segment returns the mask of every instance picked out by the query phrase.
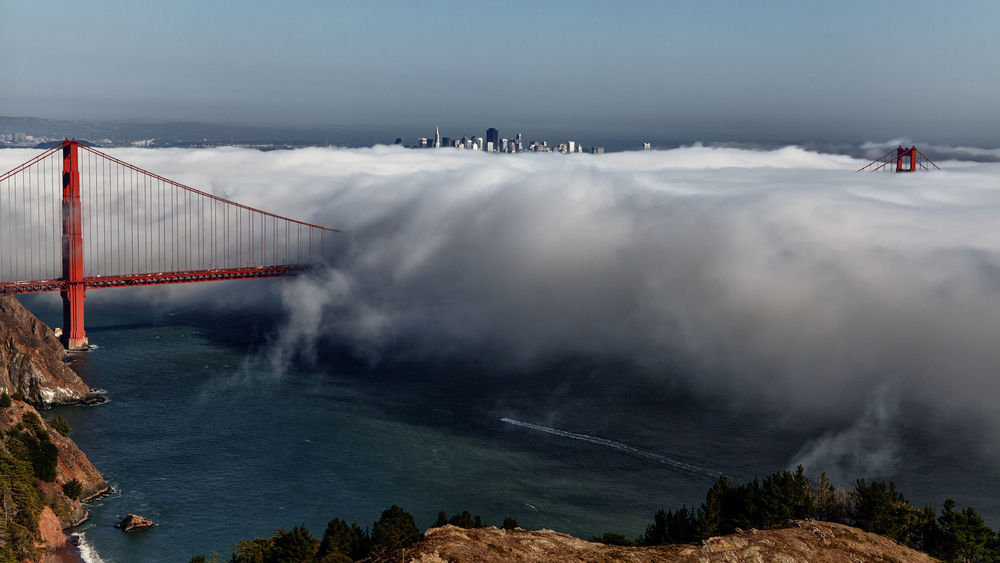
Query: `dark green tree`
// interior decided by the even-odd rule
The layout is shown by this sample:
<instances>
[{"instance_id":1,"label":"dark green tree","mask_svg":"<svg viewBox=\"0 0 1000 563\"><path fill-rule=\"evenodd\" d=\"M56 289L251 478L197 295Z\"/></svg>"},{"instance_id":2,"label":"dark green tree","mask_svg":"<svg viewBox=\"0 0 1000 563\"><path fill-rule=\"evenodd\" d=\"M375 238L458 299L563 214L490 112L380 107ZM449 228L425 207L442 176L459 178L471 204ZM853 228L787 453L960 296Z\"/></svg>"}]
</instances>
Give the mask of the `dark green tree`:
<instances>
[{"instance_id":1,"label":"dark green tree","mask_svg":"<svg viewBox=\"0 0 1000 563\"><path fill-rule=\"evenodd\" d=\"M72 500L76 500L82 492L82 485L80 481L76 479L74 479L62 485L63 491L66 496Z\"/></svg>"},{"instance_id":2,"label":"dark green tree","mask_svg":"<svg viewBox=\"0 0 1000 563\"><path fill-rule=\"evenodd\" d=\"M357 522L352 522L351 528L355 536L358 538L355 550L351 554L351 559L358 560L366 558L370 553L372 549L372 542L371 535L367 529L362 529Z\"/></svg>"},{"instance_id":3,"label":"dark green tree","mask_svg":"<svg viewBox=\"0 0 1000 563\"><path fill-rule=\"evenodd\" d=\"M11 430L5 443L9 451L21 459L29 461L38 479L48 482L54 481L57 475L58 449L51 441L48 432L43 429L37 416L32 413L24 417L21 431Z\"/></svg>"},{"instance_id":4,"label":"dark green tree","mask_svg":"<svg viewBox=\"0 0 1000 563\"><path fill-rule=\"evenodd\" d=\"M280 529L276 531L274 536L269 538L259 538L239 542L231 559L231 563L297 563L313 561L319 543L308 531L303 524L288 531Z\"/></svg>"},{"instance_id":5,"label":"dark green tree","mask_svg":"<svg viewBox=\"0 0 1000 563\"><path fill-rule=\"evenodd\" d=\"M447 522L450 524L459 527L468 529L485 527L479 515L473 517L469 511L463 511L462 513L454 516Z\"/></svg>"},{"instance_id":6,"label":"dark green tree","mask_svg":"<svg viewBox=\"0 0 1000 563\"><path fill-rule=\"evenodd\" d=\"M832 485L825 473L821 473L817 480L812 493L815 505L815 518L825 521L840 523L847 523L853 509L851 501L851 496L846 490L837 488Z\"/></svg>"},{"instance_id":7,"label":"dark green tree","mask_svg":"<svg viewBox=\"0 0 1000 563\"><path fill-rule=\"evenodd\" d=\"M68 436L72 433L72 429L65 419L60 416L56 416L53 420L49 421L53 428L63 436Z\"/></svg>"},{"instance_id":8,"label":"dark green tree","mask_svg":"<svg viewBox=\"0 0 1000 563\"><path fill-rule=\"evenodd\" d=\"M273 546L273 537L267 538L257 538L240 541L235 547L229 563L265 563L265 557L270 551Z\"/></svg>"},{"instance_id":9,"label":"dark green tree","mask_svg":"<svg viewBox=\"0 0 1000 563\"><path fill-rule=\"evenodd\" d=\"M759 527L764 527L781 523L787 520L811 517L815 512L815 505L809 481L805 475L803 466L799 465L794 473L787 471L779 471L767 476L761 480L757 497L753 503L756 510L754 524Z\"/></svg>"},{"instance_id":10,"label":"dark green tree","mask_svg":"<svg viewBox=\"0 0 1000 563\"><path fill-rule=\"evenodd\" d=\"M358 534L359 528L355 522L353 527L347 524L347 522L338 518L334 518L328 524L321 541L316 556L316 560L321 560L325 557L331 554L340 554L349 558L353 555L358 553L361 539Z\"/></svg>"},{"instance_id":11,"label":"dark green tree","mask_svg":"<svg viewBox=\"0 0 1000 563\"><path fill-rule=\"evenodd\" d=\"M437 518L434 523L431 527L434 528L443 526L448 524L448 518L446 512L442 510L438 512Z\"/></svg>"},{"instance_id":12,"label":"dark green tree","mask_svg":"<svg viewBox=\"0 0 1000 563\"><path fill-rule=\"evenodd\" d=\"M983 520L971 506L959 511L955 511L955 502L951 499L947 499L944 504L942 511L937 520L940 530L940 538L934 547L932 554L946 561L974 561L995 560L992 556L986 557L989 553L988 546L994 538L994 533L985 524Z\"/></svg>"},{"instance_id":13,"label":"dark green tree","mask_svg":"<svg viewBox=\"0 0 1000 563\"><path fill-rule=\"evenodd\" d=\"M414 522L413 517L396 504L383 512L379 520L373 524L371 538L372 544L371 551L376 554L383 554L410 545L420 539L420 533Z\"/></svg>"},{"instance_id":14,"label":"dark green tree","mask_svg":"<svg viewBox=\"0 0 1000 563\"><path fill-rule=\"evenodd\" d=\"M912 506L897 489L895 483L886 481L868 483L862 479L857 481L855 488L852 493L854 505L853 524L861 529L890 537L908 546L918 545L923 535L924 516L922 511Z\"/></svg>"},{"instance_id":15,"label":"dark green tree","mask_svg":"<svg viewBox=\"0 0 1000 563\"><path fill-rule=\"evenodd\" d=\"M8 436L0 450L0 536L0 553L17 560L35 560L34 534L38 527L39 517L45 503L41 492L36 486L37 478L29 461L23 443L15 436Z\"/></svg>"},{"instance_id":16,"label":"dark green tree","mask_svg":"<svg viewBox=\"0 0 1000 563\"><path fill-rule=\"evenodd\" d=\"M660 510L654 515L654 522L648 526L640 543L645 546L690 543L696 541L701 537L698 517L694 509L689 509L685 506L675 512Z\"/></svg>"},{"instance_id":17,"label":"dark green tree","mask_svg":"<svg viewBox=\"0 0 1000 563\"><path fill-rule=\"evenodd\" d=\"M277 530L274 539L272 550L269 556L265 559L266 563L295 563L311 561L316 553L319 541L314 538L303 524L293 528L291 531Z\"/></svg>"},{"instance_id":18,"label":"dark green tree","mask_svg":"<svg viewBox=\"0 0 1000 563\"><path fill-rule=\"evenodd\" d=\"M754 517L754 502L759 496L760 485L758 479L743 485L733 485L726 476L721 476L706 495L706 499L698 513L700 536L705 537L728 534L734 532L736 528L750 528L756 525Z\"/></svg>"},{"instance_id":19,"label":"dark green tree","mask_svg":"<svg viewBox=\"0 0 1000 563\"><path fill-rule=\"evenodd\" d=\"M28 412L22 417L22 421L27 427L36 432L44 431L42 427L41 420L38 414L32 412Z\"/></svg>"},{"instance_id":20,"label":"dark green tree","mask_svg":"<svg viewBox=\"0 0 1000 563\"><path fill-rule=\"evenodd\" d=\"M6 408L12 406L12 400L10 396L4 391L0 396L0 408Z\"/></svg>"},{"instance_id":21,"label":"dark green tree","mask_svg":"<svg viewBox=\"0 0 1000 563\"><path fill-rule=\"evenodd\" d=\"M517 520L510 516L506 516L503 521L502 528L506 530L511 530L515 529L519 527Z\"/></svg>"},{"instance_id":22,"label":"dark green tree","mask_svg":"<svg viewBox=\"0 0 1000 563\"><path fill-rule=\"evenodd\" d=\"M727 477L721 475L706 494L706 499L698 511L699 525L702 535L706 537L714 535L718 535L728 517L724 500L732 494L733 486Z\"/></svg>"}]
</instances>

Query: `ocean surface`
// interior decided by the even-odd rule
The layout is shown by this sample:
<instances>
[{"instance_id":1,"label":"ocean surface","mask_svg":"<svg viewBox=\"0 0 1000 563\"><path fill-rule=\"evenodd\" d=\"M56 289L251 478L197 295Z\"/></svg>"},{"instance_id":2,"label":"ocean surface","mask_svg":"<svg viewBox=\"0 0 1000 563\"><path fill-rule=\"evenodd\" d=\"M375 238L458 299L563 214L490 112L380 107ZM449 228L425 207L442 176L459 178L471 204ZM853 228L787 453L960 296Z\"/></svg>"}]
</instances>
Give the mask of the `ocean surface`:
<instances>
[{"instance_id":1,"label":"ocean surface","mask_svg":"<svg viewBox=\"0 0 1000 563\"><path fill-rule=\"evenodd\" d=\"M577 357L520 370L496 368L489 357L459 362L365 361L333 350L316 361L276 373L266 352L278 323L267 315L236 307L219 309L143 307L123 289L96 297L88 295L87 332L96 349L76 356L75 368L108 402L94 407L62 407L45 416L63 416L73 428L72 437L115 489L90 505L91 518L77 529L88 561L181 561L214 551L227 558L234 543L304 524L318 537L333 516L368 525L394 503L413 514L421 529L431 525L440 509L451 515L466 509L494 525L511 515L525 528L549 528L583 537L614 531L630 536L640 535L657 509L697 505L718 474L742 480L788 467L798 450L823 432L774 413L736 412L722 404L694 397L679 387L633 373L626 367ZM974 437L961 437L947 444L918 432L905 435L891 475L913 503L942 502L947 496L976 507L993 527L1000 523L995 466L962 450ZM50 325L59 325L60 307L56 294L25 296L21 301ZM127 536L112 526L131 511L151 518L158 526Z\"/></svg>"}]
</instances>

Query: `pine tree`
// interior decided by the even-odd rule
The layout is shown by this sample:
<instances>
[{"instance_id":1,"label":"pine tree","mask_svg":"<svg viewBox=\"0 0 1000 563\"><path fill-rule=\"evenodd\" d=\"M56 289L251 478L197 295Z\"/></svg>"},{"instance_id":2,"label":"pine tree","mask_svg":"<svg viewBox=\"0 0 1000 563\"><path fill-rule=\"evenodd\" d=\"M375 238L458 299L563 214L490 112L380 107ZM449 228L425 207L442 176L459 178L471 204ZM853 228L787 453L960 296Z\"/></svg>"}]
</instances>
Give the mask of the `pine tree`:
<instances>
[{"instance_id":1,"label":"pine tree","mask_svg":"<svg viewBox=\"0 0 1000 563\"><path fill-rule=\"evenodd\" d=\"M379 520L373 524L372 533L372 551L377 554L383 554L411 544L420 539L420 533L414 522L413 517L396 504L383 512Z\"/></svg>"},{"instance_id":2,"label":"pine tree","mask_svg":"<svg viewBox=\"0 0 1000 563\"><path fill-rule=\"evenodd\" d=\"M336 553L350 557L358 549L359 537L355 530L357 526L355 522L355 527L349 526L347 522L338 518L334 518L328 524L321 541L315 558L319 560L324 557Z\"/></svg>"}]
</instances>

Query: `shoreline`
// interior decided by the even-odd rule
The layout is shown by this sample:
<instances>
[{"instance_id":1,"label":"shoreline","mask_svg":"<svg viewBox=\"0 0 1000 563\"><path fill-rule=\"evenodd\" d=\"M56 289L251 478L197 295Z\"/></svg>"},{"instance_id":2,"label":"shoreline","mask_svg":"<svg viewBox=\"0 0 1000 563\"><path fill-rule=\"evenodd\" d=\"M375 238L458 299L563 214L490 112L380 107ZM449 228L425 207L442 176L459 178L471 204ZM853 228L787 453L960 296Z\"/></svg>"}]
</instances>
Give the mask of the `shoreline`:
<instances>
[{"instance_id":1,"label":"shoreline","mask_svg":"<svg viewBox=\"0 0 1000 563\"><path fill-rule=\"evenodd\" d=\"M74 533L66 535L66 545L56 549L45 553L41 561L44 563L86 563L80 548L80 540L78 535Z\"/></svg>"},{"instance_id":2,"label":"shoreline","mask_svg":"<svg viewBox=\"0 0 1000 563\"><path fill-rule=\"evenodd\" d=\"M81 547L81 536L79 532L72 532L70 530L79 526L90 520L90 513L88 509L85 517L71 526L63 530L66 540L65 545L53 550L44 552L41 561L43 563L88 563L83 554L83 550ZM84 503L90 502L114 493L114 488L109 484L106 488L93 494L86 498L81 498L80 501ZM90 547L90 551L95 554L92 547Z\"/></svg>"}]
</instances>

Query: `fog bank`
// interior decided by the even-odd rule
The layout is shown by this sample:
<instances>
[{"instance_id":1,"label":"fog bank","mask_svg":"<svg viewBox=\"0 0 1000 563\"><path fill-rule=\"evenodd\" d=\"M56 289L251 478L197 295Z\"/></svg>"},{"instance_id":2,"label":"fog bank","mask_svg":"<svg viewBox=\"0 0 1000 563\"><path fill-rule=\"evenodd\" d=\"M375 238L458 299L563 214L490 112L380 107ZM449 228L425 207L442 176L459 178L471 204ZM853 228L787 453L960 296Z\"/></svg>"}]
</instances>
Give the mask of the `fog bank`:
<instances>
[{"instance_id":1,"label":"fog bank","mask_svg":"<svg viewBox=\"0 0 1000 563\"><path fill-rule=\"evenodd\" d=\"M848 430L859 424L891 439L899 410L911 404L943 421L976 422L992 445L997 434L1000 351L1000 234L995 227L1000 207L999 164L941 160L942 172L910 175L855 173L866 161L791 147L768 151L696 146L673 150L592 155L495 155L447 149L413 150L381 146L365 149L305 149L264 153L239 149L118 149L109 153L172 179L261 208L346 231L327 271L281 284L286 322L271 351L276 365L327 344L347 345L367 359L402 354L442 359L480 357L496 363L522 365L568 355L631 361L647 376L682 382L709 397ZM833 434L798 456L818 465L843 455ZM31 156L0 152L6 170ZM869 467L885 462L877 456L862 462Z\"/></svg>"}]
</instances>

